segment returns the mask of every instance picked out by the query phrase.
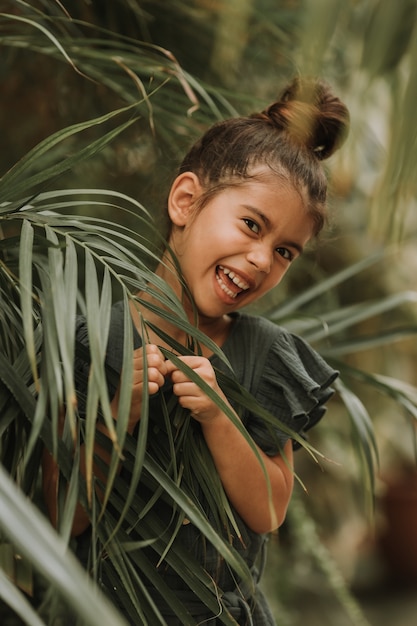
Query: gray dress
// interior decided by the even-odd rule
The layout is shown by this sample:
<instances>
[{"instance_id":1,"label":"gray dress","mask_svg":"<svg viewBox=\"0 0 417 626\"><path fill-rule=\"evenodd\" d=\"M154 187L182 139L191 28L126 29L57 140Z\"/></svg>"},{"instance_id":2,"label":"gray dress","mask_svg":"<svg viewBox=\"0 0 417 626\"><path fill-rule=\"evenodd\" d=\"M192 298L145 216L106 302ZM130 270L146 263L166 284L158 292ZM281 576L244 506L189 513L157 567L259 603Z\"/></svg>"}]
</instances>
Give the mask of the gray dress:
<instances>
[{"instance_id":1,"label":"gray dress","mask_svg":"<svg viewBox=\"0 0 417 626\"><path fill-rule=\"evenodd\" d=\"M289 437L282 429L281 423L302 435L322 418L326 409L324 405L333 393L331 386L338 374L302 339L265 319L242 313L235 313L232 328L222 348L233 371L217 356L210 357L213 367L236 381L254 396L260 405L277 418L277 424L272 428L261 418L238 404L236 398L228 398L238 412L244 425L258 446L269 456L276 455ZM218 585L222 605L227 608L239 626L274 626L275 622L264 597L257 585L262 567L266 536L253 533L235 513L243 541L231 538L232 543L250 568L254 580L255 592L246 593L239 584L234 574L212 546L192 523L182 526L175 540L194 556ZM195 624L203 621L208 626L220 625L221 621L194 597L193 593L169 566L159 566L159 573L167 584L184 603L195 618ZM119 303L113 307L110 336L107 348L107 364L113 372L121 372L123 357L123 306ZM150 585L150 591L168 626L181 626L181 621L171 612L167 603ZM158 423L162 395L168 406L172 393L169 382L150 401L150 417ZM121 590L116 588L114 572L112 576L105 573L101 581L110 595L114 590L114 602L125 612L125 607L120 601ZM77 363L80 397L84 395L89 366L85 354ZM87 330L84 318L79 318L77 324L77 345L88 346ZM90 538L87 532L79 541L79 557L85 562ZM156 437L150 442L149 453L156 455L162 438ZM134 331L134 348L141 347L141 337ZM109 395L114 394L116 377L109 381ZM126 614L132 624L141 624L141 620L135 620L129 610ZM210 508L203 500L202 507L210 520ZM204 500L199 485L194 485L196 492ZM164 517L164 503L161 507L161 516ZM166 515L168 520L171 512L167 510Z\"/></svg>"}]
</instances>

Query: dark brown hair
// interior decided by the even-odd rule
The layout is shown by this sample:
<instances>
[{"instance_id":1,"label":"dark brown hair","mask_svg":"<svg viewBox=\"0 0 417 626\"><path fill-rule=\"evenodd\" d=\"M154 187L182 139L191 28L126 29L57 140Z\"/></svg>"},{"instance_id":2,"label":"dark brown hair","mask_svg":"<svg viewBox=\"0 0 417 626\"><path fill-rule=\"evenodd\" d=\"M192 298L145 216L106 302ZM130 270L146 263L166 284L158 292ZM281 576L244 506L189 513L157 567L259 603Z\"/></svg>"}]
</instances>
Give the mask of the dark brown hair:
<instances>
[{"instance_id":1,"label":"dark brown hair","mask_svg":"<svg viewBox=\"0 0 417 626\"><path fill-rule=\"evenodd\" d=\"M274 173L290 181L306 200L307 209L314 219L316 235L324 225L326 213L327 180L321 161L333 154L346 137L349 124L349 113L343 102L333 94L330 87L322 81L302 80L297 78L284 90L279 99L263 111L244 117L233 118L216 123L192 146L179 168L179 173L191 171L197 174L204 189L201 206L216 193L232 184L251 178L254 167L267 166Z\"/></svg>"}]
</instances>

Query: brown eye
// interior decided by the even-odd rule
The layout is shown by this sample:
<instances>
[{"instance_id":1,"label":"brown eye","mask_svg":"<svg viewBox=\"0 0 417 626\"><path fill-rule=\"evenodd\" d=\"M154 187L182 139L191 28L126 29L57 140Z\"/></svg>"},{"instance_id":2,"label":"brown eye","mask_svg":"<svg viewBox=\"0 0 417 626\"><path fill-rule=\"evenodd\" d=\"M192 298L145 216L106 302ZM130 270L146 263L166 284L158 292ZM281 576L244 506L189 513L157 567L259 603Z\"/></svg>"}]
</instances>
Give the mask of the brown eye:
<instances>
[{"instance_id":1,"label":"brown eye","mask_svg":"<svg viewBox=\"0 0 417 626\"><path fill-rule=\"evenodd\" d=\"M243 218L245 219L243 220L250 230L255 233L258 234L260 230L259 226L256 222L251 219L247 218Z\"/></svg>"},{"instance_id":2,"label":"brown eye","mask_svg":"<svg viewBox=\"0 0 417 626\"><path fill-rule=\"evenodd\" d=\"M280 247L275 250L281 255L281 256L287 260L292 261L294 257L293 253L289 250L290 249Z\"/></svg>"}]
</instances>

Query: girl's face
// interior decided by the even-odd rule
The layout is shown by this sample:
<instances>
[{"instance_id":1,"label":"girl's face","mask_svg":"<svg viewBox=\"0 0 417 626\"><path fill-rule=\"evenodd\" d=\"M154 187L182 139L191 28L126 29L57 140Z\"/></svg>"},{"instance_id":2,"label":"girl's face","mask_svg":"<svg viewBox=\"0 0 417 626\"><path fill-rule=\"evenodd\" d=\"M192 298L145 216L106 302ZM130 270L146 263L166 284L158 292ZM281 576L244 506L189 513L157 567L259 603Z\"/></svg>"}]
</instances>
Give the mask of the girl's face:
<instances>
[{"instance_id":1,"label":"girl's face","mask_svg":"<svg viewBox=\"0 0 417 626\"><path fill-rule=\"evenodd\" d=\"M186 172L177 179L170 197L169 212L174 225L170 241L179 261L183 275L192 294L200 316L212 319L221 317L253 302L278 285L294 260L299 256L313 233L313 223L305 208L302 197L291 184L271 175L249 180L235 187L230 187L218 193L196 212L193 207L201 191L197 176Z\"/></svg>"}]
</instances>

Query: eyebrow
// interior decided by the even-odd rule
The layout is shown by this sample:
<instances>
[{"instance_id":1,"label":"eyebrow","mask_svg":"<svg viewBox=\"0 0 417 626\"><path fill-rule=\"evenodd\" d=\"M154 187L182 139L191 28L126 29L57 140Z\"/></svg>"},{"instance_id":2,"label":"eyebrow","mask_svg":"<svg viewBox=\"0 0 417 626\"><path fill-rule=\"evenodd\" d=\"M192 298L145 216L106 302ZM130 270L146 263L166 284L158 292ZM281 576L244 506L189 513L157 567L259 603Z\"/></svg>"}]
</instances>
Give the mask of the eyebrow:
<instances>
[{"instance_id":1,"label":"eyebrow","mask_svg":"<svg viewBox=\"0 0 417 626\"><path fill-rule=\"evenodd\" d=\"M246 208L251 211L256 215L257 215L267 228L271 229L272 227L271 221L269 219L263 212L256 208L251 205L245 205L245 209ZM304 247L299 244L299 243L291 241L284 241L283 245L294 248L300 255L304 252Z\"/></svg>"}]
</instances>

